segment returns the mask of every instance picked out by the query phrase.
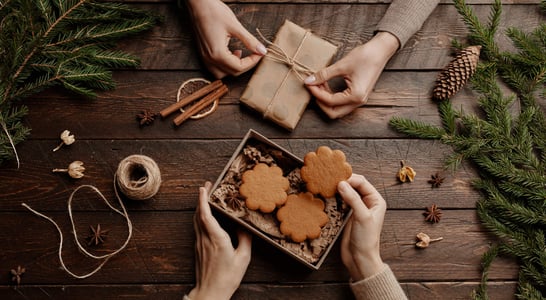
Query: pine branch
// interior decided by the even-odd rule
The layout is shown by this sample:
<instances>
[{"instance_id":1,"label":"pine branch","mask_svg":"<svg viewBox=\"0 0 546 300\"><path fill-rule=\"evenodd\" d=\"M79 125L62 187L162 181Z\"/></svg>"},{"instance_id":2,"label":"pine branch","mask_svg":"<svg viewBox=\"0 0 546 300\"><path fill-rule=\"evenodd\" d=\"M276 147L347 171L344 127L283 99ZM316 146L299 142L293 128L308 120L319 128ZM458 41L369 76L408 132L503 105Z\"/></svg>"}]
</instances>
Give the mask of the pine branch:
<instances>
[{"instance_id":1,"label":"pine branch","mask_svg":"<svg viewBox=\"0 0 546 300\"><path fill-rule=\"evenodd\" d=\"M482 58L471 80L472 88L480 94L477 101L482 114L476 115L454 111L449 101L441 102L438 109L445 132L437 137L430 133L430 125L418 121L395 118L391 120L394 129L412 136L420 137L439 138L442 143L452 146L454 151L446 160L446 165L454 170L466 159L478 168L479 178L473 181L473 186L482 192L483 196L477 203L477 213L484 226L498 238L498 247L483 256L484 267L480 286L473 294L473 299L489 299L486 290L488 267L497 255L514 256L520 264L517 295L519 299L544 299L546 291L546 164L546 115L543 107L537 104L538 99L543 101L546 93L546 23L528 32L510 27L505 33L515 46L516 52L501 52L494 39L499 27L501 15L501 4L499 0L494 2L486 25L479 20L464 0L454 0L457 9L470 33L468 39L472 44L482 46ZM499 84L500 78L514 91L507 96ZM542 10L546 10L546 0L541 1ZM459 47L460 43L454 41L453 45Z\"/></svg>"},{"instance_id":2,"label":"pine branch","mask_svg":"<svg viewBox=\"0 0 546 300\"><path fill-rule=\"evenodd\" d=\"M393 127L398 131L414 137L425 139L438 139L442 137L445 133L443 129L438 127L426 124L423 122L415 121L398 117L394 117L389 121L389 125Z\"/></svg>"},{"instance_id":3,"label":"pine branch","mask_svg":"<svg viewBox=\"0 0 546 300\"><path fill-rule=\"evenodd\" d=\"M20 119L9 113L18 101L52 86L61 85L68 90L89 97L95 96L97 90L107 90L116 87L112 78L111 68L125 68L138 66L139 61L135 56L114 49L118 40L151 28L159 19L147 12L133 8L126 4L102 2L91 0L10 0L3 1L0 10L1 25L0 32L0 58L3 63L0 67L0 112L3 112L4 123L9 125L7 130L0 131L0 149L4 149L4 154L0 153L0 163L12 157L15 149L7 150L14 147L6 142L11 136L16 145L26 137L28 132L18 123Z\"/></svg>"}]
</instances>

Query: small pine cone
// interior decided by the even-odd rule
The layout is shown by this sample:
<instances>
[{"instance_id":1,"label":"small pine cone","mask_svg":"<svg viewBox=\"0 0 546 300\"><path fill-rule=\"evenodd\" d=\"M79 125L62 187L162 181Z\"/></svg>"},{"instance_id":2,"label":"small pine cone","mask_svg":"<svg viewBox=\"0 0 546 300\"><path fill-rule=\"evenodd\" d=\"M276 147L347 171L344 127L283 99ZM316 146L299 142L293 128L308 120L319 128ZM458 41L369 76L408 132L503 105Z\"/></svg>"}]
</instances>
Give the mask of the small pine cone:
<instances>
[{"instance_id":1,"label":"small pine cone","mask_svg":"<svg viewBox=\"0 0 546 300\"><path fill-rule=\"evenodd\" d=\"M469 46L461 51L447 66L439 75L434 88L432 96L433 100L442 101L447 100L459 91L466 83L470 77L474 74L479 58L481 46Z\"/></svg>"}]
</instances>

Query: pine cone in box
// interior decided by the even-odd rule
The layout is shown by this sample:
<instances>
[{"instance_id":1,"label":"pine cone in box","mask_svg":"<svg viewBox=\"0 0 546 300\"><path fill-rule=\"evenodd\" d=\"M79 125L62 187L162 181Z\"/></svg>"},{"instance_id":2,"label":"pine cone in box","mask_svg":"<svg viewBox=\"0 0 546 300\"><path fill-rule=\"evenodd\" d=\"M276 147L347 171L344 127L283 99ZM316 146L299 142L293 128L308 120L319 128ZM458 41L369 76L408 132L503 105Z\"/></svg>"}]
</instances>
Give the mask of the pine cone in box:
<instances>
[{"instance_id":1,"label":"pine cone in box","mask_svg":"<svg viewBox=\"0 0 546 300\"><path fill-rule=\"evenodd\" d=\"M469 46L461 51L447 66L439 75L434 88L432 96L433 100L442 101L447 100L459 91L474 73L478 62L481 48L481 46Z\"/></svg>"}]
</instances>

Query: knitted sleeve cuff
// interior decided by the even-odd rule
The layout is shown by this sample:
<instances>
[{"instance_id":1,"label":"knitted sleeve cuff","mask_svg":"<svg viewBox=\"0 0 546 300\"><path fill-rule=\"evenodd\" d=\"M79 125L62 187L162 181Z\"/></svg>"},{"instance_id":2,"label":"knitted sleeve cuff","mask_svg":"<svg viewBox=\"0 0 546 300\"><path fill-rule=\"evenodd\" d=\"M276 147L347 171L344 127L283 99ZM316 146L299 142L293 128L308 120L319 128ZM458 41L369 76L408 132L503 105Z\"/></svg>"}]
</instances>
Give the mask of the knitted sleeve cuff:
<instances>
[{"instance_id":1,"label":"knitted sleeve cuff","mask_svg":"<svg viewBox=\"0 0 546 300\"><path fill-rule=\"evenodd\" d=\"M385 264L382 271L372 276L359 281L350 283L350 286L357 300L374 300L378 299L385 300L408 300L396 278L389 266Z\"/></svg>"},{"instance_id":2,"label":"knitted sleeve cuff","mask_svg":"<svg viewBox=\"0 0 546 300\"><path fill-rule=\"evenodd\" d=\"M400 48L402 48L406 43L420 28L437 5L440 0L393 0L384 16L378 24L375 32L380 31L385 31L390 33L397 37L400 43Z\"/></svg>"}]
</instances>

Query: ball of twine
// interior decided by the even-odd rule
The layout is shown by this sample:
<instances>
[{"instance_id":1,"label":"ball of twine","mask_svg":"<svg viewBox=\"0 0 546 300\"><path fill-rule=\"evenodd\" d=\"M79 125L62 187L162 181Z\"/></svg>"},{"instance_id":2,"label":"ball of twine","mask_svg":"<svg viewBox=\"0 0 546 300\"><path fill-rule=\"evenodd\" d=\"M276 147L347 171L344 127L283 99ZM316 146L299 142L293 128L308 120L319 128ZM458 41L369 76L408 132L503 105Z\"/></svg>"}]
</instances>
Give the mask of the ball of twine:
<instances>
[{"instance_id":1,"label":"ball of twine","mask_svg":"<svg viewBox=\"0 0 546 300\"><path fill-rule=\"evenodd\" d=\"M131 155L122 160L119 164L116 174L116 184L122 194L133 200L145 200L154 196L159 190L161 183L161 176L159 168L156 162L149 157L142 155Z\"/></svg>"}]
</instances>

